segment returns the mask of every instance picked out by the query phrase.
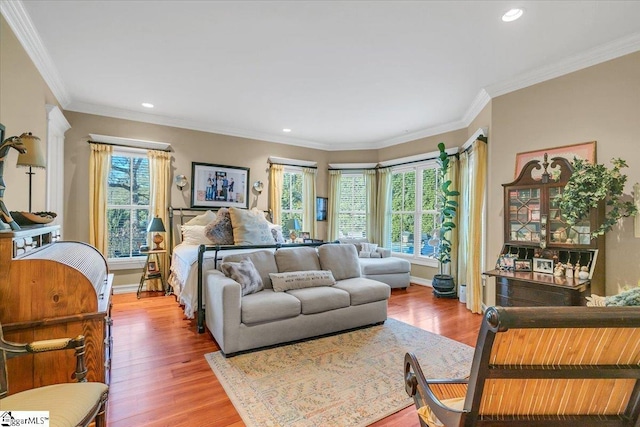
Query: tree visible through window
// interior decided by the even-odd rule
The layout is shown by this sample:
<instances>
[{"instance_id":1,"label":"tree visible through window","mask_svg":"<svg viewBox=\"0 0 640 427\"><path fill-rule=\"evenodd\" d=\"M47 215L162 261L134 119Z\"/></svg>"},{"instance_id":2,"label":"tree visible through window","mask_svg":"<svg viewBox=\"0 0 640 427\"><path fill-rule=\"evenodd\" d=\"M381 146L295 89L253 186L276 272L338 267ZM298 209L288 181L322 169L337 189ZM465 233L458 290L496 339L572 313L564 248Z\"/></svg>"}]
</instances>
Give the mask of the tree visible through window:
<instances>
[{"instance_id":1,"label":"tree visible through window","mask_svg":"<svg viewBox=\"0 0 640 427\"><path fill-rule=\"evenodd\" d=\"M439 217L436 205L437 173L437 166L435 162L424 162L413 166L398 168L392 172L391 219L391 233L392 251L419 256L434 257L434 248L429 244L437 230Z\"/></svg>"},{"instance_id":2,"label":"tree visible through window","mask_svg":"<svg viewBox=\"0 0 640 427\"><path fill-rule=\"evenodd\" d=\"M108 243L108 258L127 258L141 255L139 250L140 246L147 244L147 234L146 230L149 219L150 187L149 164L147 156L128 153L113 153L111 160L111 165L108 182L107 221Z\"/></svg>"},{"instance_id":3,"label":"tree visible through window","mask_svg":"<svg viewBox=\"0 0 640 427\"><path fill-rule=\"evenodd\" d=\"M302 230L307 231L302 223L303 215L303 189L302 182L303 176L301 170L285 169L283 177L283 188L281 200L281 224L286 238L290 231L288 227L289 220L297 218L300 222Z\"/></svg>"},{"instance_id":4,"label":"tree visible through window","mask_svg":"<svg viewBox=\"0 0 640 427\"><path fill-rule=\"evenodd\" d=\"M338 229L340 237L366 237L367 203L367 199L365 183L365 179L363 174L346 174L342 173L340 180L340 196L338 218Z\"/></svg>"}]
</instances>

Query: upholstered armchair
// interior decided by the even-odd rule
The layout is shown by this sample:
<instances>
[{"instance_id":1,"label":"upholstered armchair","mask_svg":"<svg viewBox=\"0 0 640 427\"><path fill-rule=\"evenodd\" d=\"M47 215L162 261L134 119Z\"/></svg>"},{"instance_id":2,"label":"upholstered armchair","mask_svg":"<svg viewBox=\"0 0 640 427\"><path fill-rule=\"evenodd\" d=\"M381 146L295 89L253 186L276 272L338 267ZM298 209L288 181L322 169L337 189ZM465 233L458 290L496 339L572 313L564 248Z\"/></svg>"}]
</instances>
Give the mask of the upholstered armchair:
<instances>
[{"instance_id":1,"label":"upholstered armchair","mask_svg":"<svg viewBox=\"0 0 640 427\"><path fill-rule=\"evenodd\" d=\"M102 383L86 382L87 369L85 365L84 355L85 351L85 339L82 335L75 338L64 338L40 341L24 344L13 343L4 340L0 324L0 412L5 413L12 411L49 411L49 423L50 427L73 426L87 426L95 419L95 427L102 427L106 425L106 418L105 411L108 394L108 386ZM65 350L74 350L76 357L76 368L72 376L78 383L67 383L45 386L19 392L8 396L8 376L6 360L15 357L31 354Z\"/></svg>"}]
</instances>

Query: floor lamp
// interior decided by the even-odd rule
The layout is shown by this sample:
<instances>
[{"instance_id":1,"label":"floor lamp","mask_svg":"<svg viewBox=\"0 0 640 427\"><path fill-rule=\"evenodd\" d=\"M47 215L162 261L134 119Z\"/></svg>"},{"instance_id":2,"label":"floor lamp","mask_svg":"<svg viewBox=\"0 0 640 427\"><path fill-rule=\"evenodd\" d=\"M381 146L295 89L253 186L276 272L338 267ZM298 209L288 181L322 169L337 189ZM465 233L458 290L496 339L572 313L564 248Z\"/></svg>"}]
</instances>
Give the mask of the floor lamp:
<instances>
[{"instance_id":1,"label":"floor lamp","mask_svg":"<svg viewBox=\"0 0 640 427\"><path fill-rule=\"evenodd\" d=\"M23 133L20 137L25 148L26 148L26 153L19 153L16 165L30 168L26 174L29 175L29 198L28 211L32 212L32 178L35 173L32 168L46 168L46 158L38 137L29 132L30 133Z\"/></svg>"}]
</instances>

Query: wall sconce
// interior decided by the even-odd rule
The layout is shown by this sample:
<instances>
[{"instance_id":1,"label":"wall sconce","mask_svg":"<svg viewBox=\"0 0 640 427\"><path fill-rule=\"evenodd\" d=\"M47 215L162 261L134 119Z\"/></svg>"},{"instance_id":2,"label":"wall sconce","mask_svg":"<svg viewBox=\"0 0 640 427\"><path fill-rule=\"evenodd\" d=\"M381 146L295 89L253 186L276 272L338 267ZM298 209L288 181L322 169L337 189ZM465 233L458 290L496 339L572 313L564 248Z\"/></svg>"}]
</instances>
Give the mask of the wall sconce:
<instances>
[{"instance_id":1,"label":"wall sconce","mask_svg":"<svg viewBox=\"0 0 640 427\"><path fill-rule=\"evenodd\" d=\"M260 181L256 181L253 185L254 190L260 195L263 190L264 186L263 182L259 180Z\"/></svg>"},{"instance_id":2,"label":"wall sconce","mask_svg":"<svg viewBox=\"0 0 640 427\"><path fill-rule=\"evenodd\" d=\"M187 179L185 175L177 175L175 178L175 183L177 187L181 192L183 189L187 184Z\"/></svg>"}]
</instances>

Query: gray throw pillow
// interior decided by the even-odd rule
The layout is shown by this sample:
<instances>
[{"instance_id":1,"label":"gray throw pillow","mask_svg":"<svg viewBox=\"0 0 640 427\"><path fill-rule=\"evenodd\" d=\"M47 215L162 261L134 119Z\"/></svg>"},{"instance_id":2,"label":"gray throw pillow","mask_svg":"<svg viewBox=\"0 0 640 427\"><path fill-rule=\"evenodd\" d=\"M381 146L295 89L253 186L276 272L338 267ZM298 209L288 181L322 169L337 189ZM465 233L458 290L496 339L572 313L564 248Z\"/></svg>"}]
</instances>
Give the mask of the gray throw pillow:
<instances>
[{"instance_id":1,"label":"gray throw pillow","mask_svg":"<svg viewBox=\"0 0 640 427\"><path fill-rule=\"evenodd\" d=\"M237 263L235 262L223 262L221 265L221 271L228 277L234 280L241 285L242 291L242 296L258 292L263 289L263 283L259 273L250 259L246 259Z\"/></svg>"},{"instance_id":2,"label":"gray throw pillow","mask_svg":"<svg viewBox=\"0 0 640 427\"><path fill-rule=\"evenodd\" d=\"M216 218L205 227L205 236L215 244L224 245L234 245L233 229L230 214L228 208L222 208L218 210Z\"/></svg>"}]
</instances>

